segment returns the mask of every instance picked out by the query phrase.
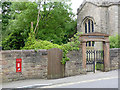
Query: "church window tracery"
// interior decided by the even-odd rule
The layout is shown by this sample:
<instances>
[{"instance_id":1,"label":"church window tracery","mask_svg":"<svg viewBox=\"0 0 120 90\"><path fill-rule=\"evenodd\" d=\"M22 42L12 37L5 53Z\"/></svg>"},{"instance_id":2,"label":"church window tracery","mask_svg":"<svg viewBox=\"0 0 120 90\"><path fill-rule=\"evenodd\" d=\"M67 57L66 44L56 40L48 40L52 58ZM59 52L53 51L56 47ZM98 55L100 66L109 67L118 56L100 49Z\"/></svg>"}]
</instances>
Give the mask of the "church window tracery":
<instances>
[{"instance_id":1,"label":"church window tracery","mask_svg":"<svg viewBox=\"0 0 120 90\"><path fill-rule=\"evenodd\" d=\"M85 33L89 33L94 32L94 23L92 19L87 19L87 21L86 19L84 23ZM94 47L94 42L89 41L89 42L86 43L86 46L89 47Z\"/></svg>"}]
</instances>

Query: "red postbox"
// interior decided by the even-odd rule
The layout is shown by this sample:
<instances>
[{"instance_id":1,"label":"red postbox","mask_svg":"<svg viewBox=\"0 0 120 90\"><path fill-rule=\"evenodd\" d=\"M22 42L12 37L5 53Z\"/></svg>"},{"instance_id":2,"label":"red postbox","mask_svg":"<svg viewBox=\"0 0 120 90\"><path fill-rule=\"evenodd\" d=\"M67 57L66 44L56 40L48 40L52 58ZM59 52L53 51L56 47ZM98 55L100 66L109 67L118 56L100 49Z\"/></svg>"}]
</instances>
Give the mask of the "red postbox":
<instances>
[{"instance_id":1,"label":"red postbox","mask_svg":"<svg viewBox=\"0 0 120 90\"><path fill-rule=\"evenodd\" d=\"M19 58L17 59L16 60L16 72L21 72L22 70L22 60L23 59Z\"/></svg>"}]
</instances>

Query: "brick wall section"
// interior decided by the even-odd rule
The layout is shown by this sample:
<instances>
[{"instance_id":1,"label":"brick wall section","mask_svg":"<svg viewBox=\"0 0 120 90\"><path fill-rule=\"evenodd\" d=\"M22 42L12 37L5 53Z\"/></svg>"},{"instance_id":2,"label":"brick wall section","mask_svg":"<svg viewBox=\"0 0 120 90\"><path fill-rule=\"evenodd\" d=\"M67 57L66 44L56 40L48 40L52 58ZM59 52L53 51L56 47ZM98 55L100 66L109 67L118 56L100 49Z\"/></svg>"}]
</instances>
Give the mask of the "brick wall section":
<instances>
[{"instance_id":1,"label":"brick wall section","mask_svg":"<svg viewBox=\"0 0 120 90\"><path fill-rule=\"evenodd\" d=\"M120 47L119 49L117 48L113 48L115 49L110 49L110 60L111 66L111 70L118 69L118 64L120 67L120 61L119 63L120 58L120 54L119 56L120 52Z\"/></svg>"},{"instance_id":2,"label":"brick wall section","mask_svg":"<svg viewBox=\"0 0 120 90\"><path fill-rule=\"evenodd\" d=\"M70 61L67 61L65 67L65 74L66 78L68 76L80 75L79 74L83 73L82 70L82 50L81 49L78 51L70 51L67 55L70 59Z\"/></svg>"},{"instance_id":3,"label":"brick wall section","mask_svg":"<svg viewBox=\"0 0 120 90\"><path fill-rule=\"evenodd\" d=\"M40 79L47 78L47 60L48 62L47 54L47 50L38 50L38 52L36 52L33 50L13 50L9 51L3 51L1 52L2 56L2 80L3 82L14 81L24 79L38 79L38 78ZM22 58L22 73L16 73L16 58Z\"/></svg>"}]
</instances>

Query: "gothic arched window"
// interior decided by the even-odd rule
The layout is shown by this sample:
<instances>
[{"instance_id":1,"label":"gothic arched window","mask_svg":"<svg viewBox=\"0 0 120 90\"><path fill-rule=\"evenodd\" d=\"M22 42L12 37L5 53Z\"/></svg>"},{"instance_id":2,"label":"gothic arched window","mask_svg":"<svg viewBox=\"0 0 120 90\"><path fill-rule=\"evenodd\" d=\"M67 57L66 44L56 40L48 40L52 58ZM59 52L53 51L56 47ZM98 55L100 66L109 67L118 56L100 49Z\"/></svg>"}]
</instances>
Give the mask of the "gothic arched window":
<instances>
[{"instance_id":1,"label":"gothic arched window","mask_svg":"<svg viewBox=\"0 0 120 90\"><path fill-rule=\"evenodd\" d=\"M94 23L91 19L87 19L84 23L85 29L85 33L89 33L94 32Z\"/></svg>"},{"instance_id":2,"label":"gothic arched window","mask_svg":"<svg viewBox=\"0 0 120 90\"><path fill-rule=\"evenodd\" d=\"M94 32L94 23L92 19L87 19L86 21L85 19L84 25L85 33L89 33ZM86 47L87 46L91 47L94 46L94 42L89 41L89 42L86 43Z\"/></svg>"}]
</instances>

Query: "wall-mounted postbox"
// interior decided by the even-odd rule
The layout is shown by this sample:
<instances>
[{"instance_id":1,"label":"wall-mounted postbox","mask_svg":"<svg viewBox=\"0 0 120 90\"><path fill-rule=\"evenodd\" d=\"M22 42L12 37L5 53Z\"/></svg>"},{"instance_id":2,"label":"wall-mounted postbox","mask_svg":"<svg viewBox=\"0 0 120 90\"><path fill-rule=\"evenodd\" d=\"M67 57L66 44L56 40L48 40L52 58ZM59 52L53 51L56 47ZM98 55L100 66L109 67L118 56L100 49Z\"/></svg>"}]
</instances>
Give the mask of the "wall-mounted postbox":
<instances>
[{"instance_id":1,"label":"wall-mounted postbox","mask_svg":"<svg viewBox=\"0 0 120 90\"><path fill-rule=\"evenodd\" d=\"M21 72L22 70L22 60L23 59L19 58L17 59L16 60L16 72Z\"/></svg>"}]
</instances>

